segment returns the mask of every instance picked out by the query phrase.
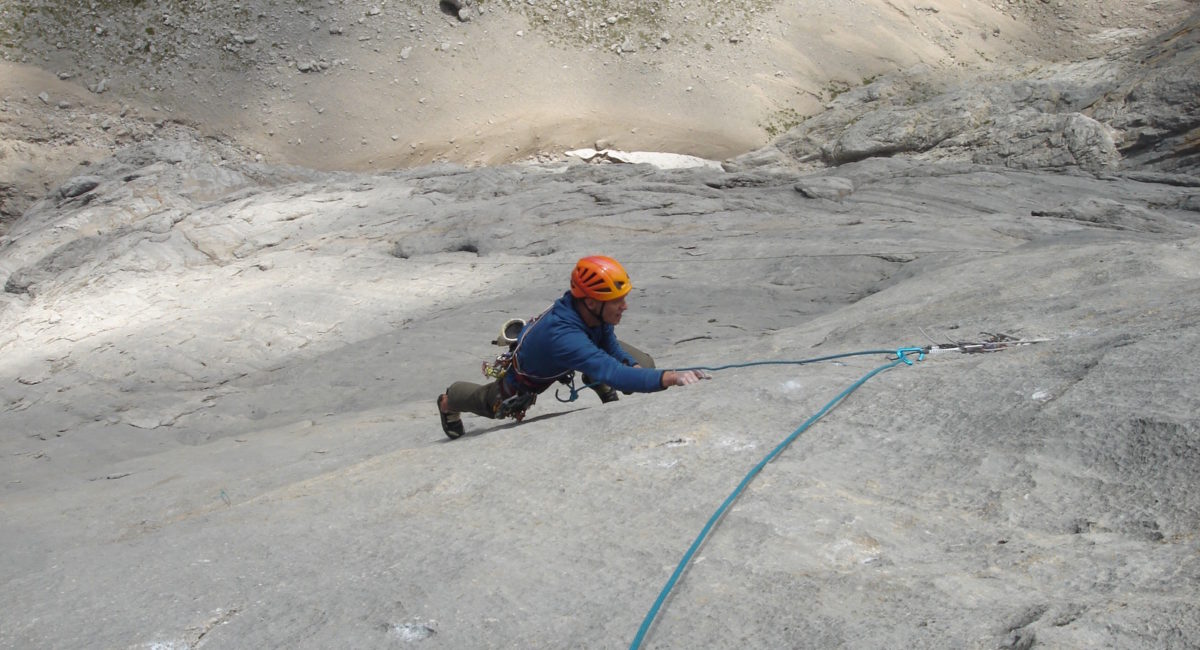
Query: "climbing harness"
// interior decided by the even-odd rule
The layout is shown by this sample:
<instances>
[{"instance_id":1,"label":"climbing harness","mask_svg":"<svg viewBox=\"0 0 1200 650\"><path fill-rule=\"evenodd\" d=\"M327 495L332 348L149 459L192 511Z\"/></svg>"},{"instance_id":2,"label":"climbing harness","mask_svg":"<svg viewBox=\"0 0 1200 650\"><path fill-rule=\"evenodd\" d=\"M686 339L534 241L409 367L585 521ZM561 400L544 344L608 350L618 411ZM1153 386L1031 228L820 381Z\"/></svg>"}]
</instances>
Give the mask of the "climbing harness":
<instances>
[{"instance_id":1,"label":"climbing harness","mask_svg":"<svg viewBox=\"0 0 1200 650\"><path fill-rule=\"evenodd\" d=\"M789 435L754 466L711 516L684 555L648 612L630 646L630 650L638 650L671 591L709 534L728 509L763 468L812 425L874 376L902 364L910 366L932 353L957 351L967 353L1000 351L1009 347L1047 341L1051 339L1020 340L1001 334L984 334L988 337L980 342L957 342L947 345L935 344L923 347L903 347L892 350L868 350L800 360L761 361L717 366L700 366L683 369L712 371L766 365L802 365L848 357L881 354L894 355L885 363L865 374L828 402ZM572 400L576 391L572 390Z\"/></svg>"},{"instance_id":2,"label":"climbing harness","mask_svg":"<svg viewBox=\"0 0 1200 650\"><path fill-rule=\"evenodd\" d=\"M508 348L492 360L482 362L481 371L485 378L499 381L501 388L501 394L492 407L496 419L513 418L518 422L522 421L528 409L536 402L537 394L556 381L573 384L574 373L567 373L561 376L549 378L534 376L521 371L517 358L517 354L524 336L550 309L527 321L520 319L510 319L502 325L499 336L492 342L496 345Z\"/></svg>"},{"instance_id":3,"label":"climbing harness","mask_svg":"<svg viewBox=\"0 0 1200 650\"><path fill-rule=\"evenodd\" d=\"M485 377L497 380L500 385L500 395L493 406L494 418L501 419L510 417L519 422L523 420L527 410L536 402L537 390L528 390L527 382L519 371L513 371L512 384L504 379L515 366L513 351L500 354L493 362L483 362L482 370Z\"/></svg>"}]
</instances>

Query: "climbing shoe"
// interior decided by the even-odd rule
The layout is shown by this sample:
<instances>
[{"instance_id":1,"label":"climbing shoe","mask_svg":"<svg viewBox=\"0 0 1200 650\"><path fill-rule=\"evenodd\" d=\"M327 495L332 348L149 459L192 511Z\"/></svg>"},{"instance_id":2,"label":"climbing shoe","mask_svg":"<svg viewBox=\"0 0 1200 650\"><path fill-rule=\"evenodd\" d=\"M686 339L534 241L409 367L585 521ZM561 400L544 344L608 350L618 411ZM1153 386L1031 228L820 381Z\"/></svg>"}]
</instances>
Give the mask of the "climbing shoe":
<instances>
[{"instance_id":1,"label":"climbing shoe","mask_svg":"<svg viewBox=\"0 0 1200 650\"><path fill-rule=\"evenodd\" d=\"M584 384L594 390L599 397L602 403L608 403L619 399L618 393L615 389L608 385L600 383L594 383L589 376L583 374L581 378Z\"/></svg>"},{"instance_id":2,"label":"climbing shoe","mask_svg":"<svg viewBox=\"0 0 1200 650\"><path fill-rule=\"evenodd\" d=\"M462 436L465 432L461 419L461 415L457 413L447 413L443 412L441 406L444 395L440 395L436 400L442 428L445 435L451 439L455 439Z\"/></svg>"},{"instance_id":3,"label":"climbing shoe","mask_svg":"<svg viewBox=\"0 0 1200 650\"><path fill-rule=\"evenodd\" d=\"M610 386L601 383L600 385L594 386L593 389L599 397L602 403L607 403L619 400L618 391Z\"/></svg>"}]
</instances>

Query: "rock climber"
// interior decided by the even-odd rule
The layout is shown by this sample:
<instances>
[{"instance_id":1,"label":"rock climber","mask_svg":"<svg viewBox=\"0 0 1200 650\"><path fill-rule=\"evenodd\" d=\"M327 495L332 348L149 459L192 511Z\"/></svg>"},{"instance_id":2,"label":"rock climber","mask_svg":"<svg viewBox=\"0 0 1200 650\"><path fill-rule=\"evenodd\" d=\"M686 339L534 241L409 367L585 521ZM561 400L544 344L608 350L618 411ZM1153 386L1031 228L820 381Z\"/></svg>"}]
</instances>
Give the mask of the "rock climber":
<instances>
[{"instance_id":1,"label":"rock climber","mask_svg":"<svg viewBox=\"0 0 1200 650\"><path fill-rule=\"evenodd\" d=\"M656 392L672 386L684 386L710 378L704 370L658 370L649 355L617 339L613 328L621 321L632 285L626 270L614 259L598 255L581 258L572 271L569 290L544 312L523 326L502 363L501 375L494 381L483 385L467 382L454 382L437 400L442 429L452 440L464 434L461 412L489 418L514 417L519 421L538 395L556 382L570 382L575 371L581 372L584 383L593 388L605 403L618 399L617 392Z\"/></svg>"}]
</instances>

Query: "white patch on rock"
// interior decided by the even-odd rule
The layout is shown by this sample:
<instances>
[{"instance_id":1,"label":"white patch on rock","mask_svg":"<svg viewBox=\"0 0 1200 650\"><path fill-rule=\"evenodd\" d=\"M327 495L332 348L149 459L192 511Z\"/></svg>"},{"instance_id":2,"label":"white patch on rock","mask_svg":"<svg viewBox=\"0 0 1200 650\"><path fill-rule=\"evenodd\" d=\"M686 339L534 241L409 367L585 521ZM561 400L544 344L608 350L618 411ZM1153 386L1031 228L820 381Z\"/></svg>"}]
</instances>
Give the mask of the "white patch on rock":
<instances>
[{"instance_id":1,"label":"white patch on rock","mask_svg":"<svg viewBox=\"0 0 1200 650\"><path fill-rule=\"evenodd\" d=\"M584 148L565 152L566 155L576 157L589 162L610 162L634 164L648 164L660 169L708 168L720 171L722 167L721 162L683 154L656 152L628 152L611 149L598 150L589 148Z\"/></svg>"},{"instance_id":2,"label":"white patch on rock","mask_svg":"<svg viewBox=\"0 0 1200 650\"><path fill-rule=\"evenodd\" d=\"M803 384L799 380L793 379L789 379L782 384L782 389L786 392L798 392L803 390Z\"/></svg>"}]
</instances>

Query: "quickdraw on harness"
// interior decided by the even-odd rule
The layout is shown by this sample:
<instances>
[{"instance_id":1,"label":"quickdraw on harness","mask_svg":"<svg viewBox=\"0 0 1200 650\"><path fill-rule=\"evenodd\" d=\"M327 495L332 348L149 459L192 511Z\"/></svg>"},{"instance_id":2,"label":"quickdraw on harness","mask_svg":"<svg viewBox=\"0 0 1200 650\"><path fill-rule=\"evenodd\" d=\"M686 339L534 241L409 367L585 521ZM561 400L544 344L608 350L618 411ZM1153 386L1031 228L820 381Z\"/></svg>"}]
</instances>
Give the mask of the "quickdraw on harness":
<instances>
[{"instance_id":1,"label":"quickdraw on harness","mask_svg":"<svg viewBox=\"0 0 1200 650\"><path fill-rule=\"evenodd\" d=\"M555 397L559 402L568 403L573 402L577 400L581 392L587 389L593 389L604 385L600 382L585 383L583 386L576 387L574 379L574 372L569 374L558 380L565 385L568 391L568 396L565 398L560 395L560 390L555 390ZM587 375L584 375L583 381L587 382Z\"/></svg>"},{"instance_id":2,"label":"quickdraw on harness","mask_svg":"<svg viewBox=\"0 0 1200 650\"><path fill-rule=\"evenodd\" d=\"M499 400L494 409L496 419L501 419L510 417L514 419L518 422L521 422L525 416L527 409L533 405L536 401L537 395L534 393L518 393L507 398Z\"/></svg>"},{"instance_id":3,"label":"quickdraw on harness","mask_svg":"<svg viewBox=\"0 0 1200 650\"><path fill-rule=\"evenodd\" d=\"M514 366L513 350L498 355L493 361L486 361L481 365L484 377L500 381L501 395L493 407L494 416L501 419L511 417L519 422L523 420L526 410L536 402L537 393L520 391L505 398L504 394L507 383L504 378Z\"/></svg>"},{"instance_id":4,"label":"quickdraw on harness","mask_svg":"<svg viewBox=\"0 0 1200 650\"><path fill-rule=\"evenodd\" d=\"M494 379L502 379L507 373L512 365L512 354L510 350L499 355L492 361L483 361L481 369L485 378Z\"/></svg>"}]
</instances>

